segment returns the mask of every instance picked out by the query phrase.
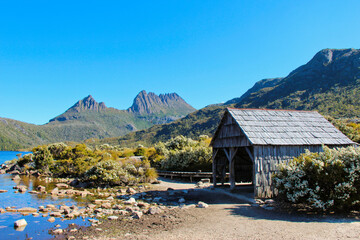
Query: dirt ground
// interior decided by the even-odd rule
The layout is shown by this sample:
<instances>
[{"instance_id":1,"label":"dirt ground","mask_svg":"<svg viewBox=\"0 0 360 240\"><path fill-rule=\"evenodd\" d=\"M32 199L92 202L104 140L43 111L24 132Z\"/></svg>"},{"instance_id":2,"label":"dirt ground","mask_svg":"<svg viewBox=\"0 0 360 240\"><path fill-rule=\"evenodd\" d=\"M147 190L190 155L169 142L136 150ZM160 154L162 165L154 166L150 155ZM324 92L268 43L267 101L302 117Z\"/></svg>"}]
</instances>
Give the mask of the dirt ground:
<instances>
[{"instance_id":1,"label":"dirt ground","mask_svg":"<svg viewBox=\"0 0 360 240\"><path fill-rule=\"evenodd\" d=\"M156 187L158 191L157 194L165 194L168 187L170 187L181 193L188 203L194 203L198 201L203 201L209 204L208 208L202 209L198 208L182 209L177 208L169 210L157 215L146 215L139 220L120 220L112 221L104 220L103 224L97 227L90 227L76 233L76 239L84 239L82 238L103 240L108 239L139 239L143 240L156 239L166 239L166 240L177 239L289 239L360 239L360 221L355 217L327 216L294 212L290 213L287 211L277 209L271 210L267 210L236 197L232 197L220 191L214 190L193 190L194 184L181 183L164 181ZM184 195L182 189L189 189ZM101 232L95 228L102 228Z\"/></svg>"}]
</instances>

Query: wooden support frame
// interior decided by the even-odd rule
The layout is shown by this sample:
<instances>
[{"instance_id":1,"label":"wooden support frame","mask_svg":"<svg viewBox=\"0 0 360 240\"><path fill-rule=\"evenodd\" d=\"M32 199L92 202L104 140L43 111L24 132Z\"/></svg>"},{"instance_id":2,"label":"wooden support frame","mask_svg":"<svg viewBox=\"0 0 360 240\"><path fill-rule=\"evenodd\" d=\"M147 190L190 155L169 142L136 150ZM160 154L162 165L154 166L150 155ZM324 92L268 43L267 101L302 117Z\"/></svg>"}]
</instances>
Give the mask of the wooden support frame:
<instances>
[{"instance_id":1,"label":"wooden support frame","mask_svg":"<svg viewBox=\"0 0 360 240\"><path fill-rule=\"evenodd\" d=\"M229 171L230 175L229 176L230 184L230 188L232 191L235 187L235 171L234 158L238 150L238 148L236 147L230 147L232 148L228 148L228 150L225 148L223 149L229 161Z\"/></svg>"},{"instance_id":2,"label":"wooden support frame","mask_svg":"<svg viewBox=\"0 0 360 240\"><path fill-rule=\"evenodd\" d=\"M219 149L213 149L212 159L212 163L213 179L213 186L216 187L217 183L217 165L216 156L218 152Z\"/></svg>"}]
</instances>

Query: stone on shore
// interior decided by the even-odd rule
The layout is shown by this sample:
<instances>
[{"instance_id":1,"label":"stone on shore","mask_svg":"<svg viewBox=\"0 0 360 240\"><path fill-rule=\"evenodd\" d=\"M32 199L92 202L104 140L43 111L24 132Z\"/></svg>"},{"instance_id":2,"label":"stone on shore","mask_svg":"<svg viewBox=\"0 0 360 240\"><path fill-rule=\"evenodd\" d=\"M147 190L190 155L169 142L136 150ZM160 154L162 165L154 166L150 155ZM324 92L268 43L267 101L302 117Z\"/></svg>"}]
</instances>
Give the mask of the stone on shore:
<instances>
[{"instance_id":1,"label":"stone on shore","mask_svg":"<svg viewBox=\"0 0 360 240\"><path fill-rule=\"evenodd\" d=\"M17 209L17 213L18 212L24 213L22 212L26 213L30 213L37 212L37 210L38 209L29 207L25 207L23 208Z\"/></svg>"},{"instance_id":2,"label":"stone on shore","mask_svg":"<svg viewBox=\"0 0 360 240\"><path fill-rule=\"evenodd\" d=\"M60 217L63 215L59 212L53 212L49 214L51 215L49 216L56 217Z\"/></svg>"},{"instance_id":3,"label":"stone on shore","mask_svg":"<svg viewBox=\"0 0 360 240\"><path fill-rule=\"evenodd\" d=\"M39 185L39 187L38 185L36 189L41 192L45 192L46 191L46 187L45 186Z\"/></svg>"},{"instance_id":4,"label":"stone on shore","mask_svg":"<svg viewBox=\"0 0 360 240\"><path fill-rule=\"evenodd\" d=\"M116 216L110 216L109 215L108 220L117 220L119 218Z\"/></svg>"},{"instance_id":5,"label":"stone on shore","mask_svg":"<svg viewBox=\"0 0 360 240\"><path fill-rule=\"evenodd\" d=\"M124 202L124 204L129 205L135 204L136 202L135 198L131 197L130 199Z\"/></svg>"},{"instance_id":6,"label":"stone on shore","mask_svg":"<svg viewBox=\"0 0 360 240\"><path fill-rule=\"evenodd\" d=\"M55 188L51 191L51 195L58 195L59 193L59 189L57 187Z\"/></svg>"},{"instance_id":7,"label":"stone on shore","mask_svg":"<svg viewBox=\"0 0 360 240\"><path fill-rule=\"evenodd\" d=\"M160 208L156 207L150 207L148 211L148 215L149 214L153 215L161 213L162 211Z\"/></svg>"},{"instance_id":8,"label":"stone on shore","mask_svg":"<svg viewBox=\"0 0 360 240\"><path fill-rule=\"evenodd\" d=\"M14 222L14 226L15 228L22 227L27 225L27 223L25 219L21 219L19 220L18 220Z\"/></svg>"},{"instance_id":9,"label":"stone on shore","mask_svg":"<svg viewBox=\"0 0 360 240\"><path fill-rule=\"evenodd\" d=\"M209 207L209 205L203 202L199 201L197 205L197 208L205 208Z\"/></svg>"},{"instance_id":10,"label":"stone on shore","mask_svg":"<svg viewBox=\"0 0 360 240\"><path fill-rule=\"evenodd\" d=\"M63 233L63 229L56 229L52 231L54 232L52 233L57 234L62 234Z\"/></svg>"},{"instance_id":11,"label":"stone on shore","mask_svg":"<svg viewBox=\"0 0 360 240\"><path fill-rule=\"evenodd\" d=\"M125 191L130 194L135 194L136 192L136 190L130 187Z\"/></svg>"},{"instance_id":12,"label":"stone on shore","mask_svg":"<svg viewBox=\"0 0 360 240\"><path fill-rule=\"evenodd\" d=\"M60 183L56 184L56 187L60 189L61 188L67 188L65 189L69 188L69 185L64 183Z\"/></svg>"},{"instance_id":13,"label":"stone on shore","mask_svg":"<svg viewBox=\"0 0 360 240\"><path fill-rule=\"evenodd\" d=\"M20 186L19 185L18 190L20 193L25 193L27 191L27 187L25 186Z\"/></svg>"},{"instance_id":14,"label":"stone on shore","mask_svg":"<svg viewBox=\"0 0 360 240\"><path fill-rule=\"evenodd\" d=\"M136 211L135 213L134 211L133 218L136 219L140 219L143 215L143 213L138 211Z\"/></svg>"}]
</instances>

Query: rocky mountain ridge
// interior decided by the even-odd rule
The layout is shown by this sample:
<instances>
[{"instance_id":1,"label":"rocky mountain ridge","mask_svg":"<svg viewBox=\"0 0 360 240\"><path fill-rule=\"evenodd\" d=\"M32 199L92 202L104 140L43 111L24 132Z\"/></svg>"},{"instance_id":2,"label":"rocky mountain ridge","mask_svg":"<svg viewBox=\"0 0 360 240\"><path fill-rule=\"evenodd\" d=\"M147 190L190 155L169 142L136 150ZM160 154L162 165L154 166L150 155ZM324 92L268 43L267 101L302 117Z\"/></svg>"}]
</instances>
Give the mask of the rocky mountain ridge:
<instances>
[{"instance_id":1,"label":"rocky mountain ridge","mask_svg":"<svg viewBox=\"0 0 360 240\"><path fill-rule=\"evenodd\" d=\"M184 101L177 93L173 93L161 94L159 96L152 92L147 93L144 89L134 98L133 105L127 110L130 112L142 115L147 114L159 114L174 113L181 114L178 116L183 116L191 112L195 111L195 109Z\"/></svg>"},{"instance_id":2,"label":"rocky mountain ridge","mask_svg":"<svg viewBox=\"0 0 360 240\"><path fill-rule=\"evenodd\" d=\"M115 144L120 143L134 146L138 143L151 145L160 140L165 141L180 134L190 137L196 137L203 134L212 135L216 128L226 107L251 108L287 109L310 110L316 110L322 114L337 118L343 118L360 119L360 50L356 49L325 49L318 52L309 62L289 73L289 75L283 78L264 79L255 83L254 86L241 96L230 100L224 104L209 106L192 113L183 118L169 124L161 125L157 125L142 131L133 132L121 137L113 139L106 139L100 140L100 143L106 143Z\"/></svg>"},{"instance_id":3,"label":"rocky mountain ridge","mask_svg":"<svg viewBox=\"0 0 360 240\"><path fill-rule=\"evenodd\" d=\"M180 118L195 110L178 95L175 93L157 95L153 93L146 94L146 92L142 90L133 102L138 102L143 94L143 106L133 109L139 109L139 111L120 110L106 106L103 102L98 102L90 95L77 102L62 114L52 119L46 125L39 125L29 124L14 120L8 119L0 119L0 150L11 150L53 142L66 141L75 141L79 142L91 138L104 138L121 136L133 131L145 129L160 123L168 123Z\"/></svg>"}]
</instances>

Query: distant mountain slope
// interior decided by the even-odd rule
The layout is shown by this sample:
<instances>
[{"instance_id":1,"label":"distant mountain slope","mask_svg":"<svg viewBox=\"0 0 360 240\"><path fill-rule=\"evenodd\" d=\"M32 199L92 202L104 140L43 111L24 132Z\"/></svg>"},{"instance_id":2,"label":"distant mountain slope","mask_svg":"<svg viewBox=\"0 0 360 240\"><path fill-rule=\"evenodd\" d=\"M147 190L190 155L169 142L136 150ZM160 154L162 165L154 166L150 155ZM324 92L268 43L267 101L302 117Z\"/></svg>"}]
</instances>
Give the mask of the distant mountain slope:
<instances>
[{"instance_id":1,"label":"distant mountain slope","mask_svg":"<svg viewBox=\"0 0 360 240\"><path fill-rule=\"evenodd\" d=\"M140 116L150 121L154 124L158 124L167 123L175 120L185 116L190 113L196 111L193 107L186 103L178 94L174 93L156 95L156 94L151 92L147 93L147 92L143 90L136 97L133 102L133 104L129 109L128 107L128 112L133 113L138 116Z\"/></svg>"},{"instance_id":2,"label":"distant mountain slope","mask_svg":"<svg viewBox=\"0 0 360 240\"><path fill-rule=\"evenodd\" d=\"M220 119L225 109L223 106L212 106L211 107L207 107L189 114L185 117L167 124L155 125L147 129L142 130L130 133L122 137L108 138L97 140L92 139L86 143L94 145L106 143L114 145L131 146L137 146L138 144L151 145L160 141L164 141L177 136L182 135L194 138L197 138L201 135L212 135L215 130Z\"/></svg>"},{"instance_id":3,"label":"distant mountain slope","mask_svg":"<svg viewBox=\"0 0 360 240\"><path fill-rule=\"evenodd\" d=\"M91 138L99 139L124 135L130 132L148 128L159 122L170 122L196 110L189 105L179 96L175 93L171 94L165 94L158 96L153 93L148 94L161 100L159 103L153 102L148 110L152 110L149 113L115 109L106 107L105 103L99 103L90 95L79 101L62 114L52 119L46 125L38 125L30 124L10 119L0 118L0 150L13 150L21 148L25 148L41 144L63 141L75 141L79 142ZM149 101L144 101L144 106L150 106ZM141 94L146 92L142 90Z\"/></svg>"},{"instance_id":4,"label":"distant mountain slope","mask_svg":"<svg viewBox=\"0 0 360 240\"><path fill-rule=\"evenodd\" d=\"M191 137L196 137L202 134L212 135L214 132L220 119L225 107L230 106L234 106L240 108L262 108L283 109L316 110L325 115L329 115L338 118L360 118L360 50L354 49L324 49L319 52L306 64L292 71L287 77L283 78L264 79L258 82L244 94L227 102L222 106L207 107L193 113L184 118L169 124L155 126L148 129L131 133L119 138L102 139L100 143L107 143L129 145L134 145L137 143L151 144L159 141L163 141L180 134Z\"/></svg>"},{"instance_id":5,"label":"distant mountain slope","mask_svg":"<svg viewBox=\"0 0 360 240\"><path fill-rule=\"evenodd\" d=\"M360 118L360 50L356 49L324 49L316 54L308 63L294 70L286 77L276 82L270 87L265 86L242 97L232 101L238 107L285 109L312 110L318 110L321 114L331 115L335 117L346 117L350 118L355 117Z\"/></svg>"},{"instance_id":6,"label":"distant mountain slope","mask_svg":"<svg viewBox=\"0 0 360 240\"><path fill-rule=\"evenodd\" d=\"M268 79L264 79L257 82L256 82L254 86L244 93L241 97L235 98L224 103L226 104L223 105L228 105L240 102L244 99L248 98L249 97L253 94L261 90L263 91L272 88L278 84L283 78L272 78Z\"/></svg>"}]
</instances>

